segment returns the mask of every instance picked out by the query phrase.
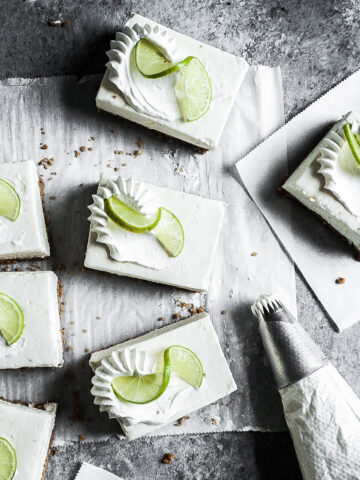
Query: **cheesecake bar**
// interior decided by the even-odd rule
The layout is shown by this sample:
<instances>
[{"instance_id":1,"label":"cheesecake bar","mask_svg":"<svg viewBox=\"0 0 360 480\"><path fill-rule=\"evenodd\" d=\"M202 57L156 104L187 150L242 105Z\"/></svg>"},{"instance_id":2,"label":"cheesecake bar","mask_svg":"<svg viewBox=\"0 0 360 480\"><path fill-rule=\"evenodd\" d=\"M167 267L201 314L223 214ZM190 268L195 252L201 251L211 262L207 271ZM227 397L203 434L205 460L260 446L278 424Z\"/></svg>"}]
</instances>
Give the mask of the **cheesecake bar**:
<instances>
[{"instance_id":1,"label":"cheesecake bar","mask_svg":"<svg viewBox=\"0 0 360 480\"><path fill-rule=\"evenodd\" d=\"M280 190L293 197L322 219L325 223L347 240L359 254L360 250L360 166L354 157L344 131L345 126L349 125L354 135L360 135L360 116L354 112L350 112L337 122L282 186Z\"/></svg>"},{"instance_id":2,"label":"cheesecake bar","mask_svg":"<svg viewBox=\"0 0 360 480\"><path fill-rule=\"evenodd\" d=\"M58 277L52 272L0 272L0 301L0 305L8 305L10 301L23 318L23 329L19 337L13 344L9 345L0 334L0 369L9 369L41 367L61 367L63 363L63 349L59 310L59 304ZM0 317L0 331L4 319Z\"/></svg>"},{"instance_id":3,"label":"cheesecake bar","mask_svg":"<svg viewBox=\"0 0 360 480\"><path fill-rule=\"evenodd\" d=\"M50 251L44 217L39 179L36 167L33 161L23 161L14 163L0 163L0 188L3 192L7 187L18 200L18 215L16 219L10 219L0 213L0 260L15 259L31 259L49 257Z\"/></svg>"},{"instance_id":4,"label":"cheesecake bar","mask_svg":"<svg viewBox=\"0 0 360 480\"><path fill-rule=\"evenodd\" d=\"M93 204L89 208L92 213L89 219L91 223L86 255L84 264L88 268L174 286L195 291L206 291L209 284L210 276L225 212L225 203L137 181L131 178L112 177L102 173ZM142 212L150 218L161 208L161 220L157 227L149 231L138 233L129 231L115 223L106 210L106 202L115 196L138 213ZM183 235L183 247L177 252L177 256L172 256L158 240L161 236L156 233L168 217L175 223L180 223L178 235ZM171 233L171 227L164 226L165 233Z\"/></svg>"},{"instance_id":5,"label":"cheesecake bar","mask_svg":"<svg viewBox=\"0 0 360 480\"><path fill-rule=\"evenodd\" d=\"M92 393L95 398L94 403L100 406L100 411L108 413L109 417L118 421L128 440L132 440L150 433L159 428L214 402L236 390L236 385L226 360L221 349L217 335L208 314L203 313L164 327L137 338L92 354L90 360L90 365L94 373ZM166 349L174 345L184 347L194 353L202 364L204 375L201 385L196 389L171 372L169 384L161 396L153 401L143 404L135 404L122 400L113 392L112 383L116 377L138 371L142 373L146 372L146 366L162 357Z\"/></svg>"},{"instance_id":6,"label":"cheesecake bar","mask_svg":"<svg viewBox=\"0 0 360 480\"><path fill-rule=\"evenodd\" d=\"M234 101L248 69L248 64L244 59L223 51L167 28L137 14L133 14L125 25L124 32L116 34L116 40L111 42L111 50L107 52L109 59L106 72L96 98L96 104L99 109L127 119L146 127L171 136L205 149L213 149L217 146L233 105ZM189 57L196 57L205 68L211 85L212 96L209 109L202 117L189 122L183 119L175 97L175 91L178 87L177 80L180 72L158 78L145 78L138 70L134 54L137 43L142 38L149 39L173 65Z\"/></svg>"},{"instance_id":7,"label":"cheesecake bar","mask_svg":"<svg viewBox=\"0 0 360 480\"><path fill-rule=\"evenodd\" d=\"M1 440L6 443L11 451L15 453L16 459L14 466L15 472L14 479L29 480L45 480L46 469L51 447L57 407L57 403L49 403L38 406L26 406L22 404L8 402L0 399L0 424Z\"/></svg>"}]
</instances>

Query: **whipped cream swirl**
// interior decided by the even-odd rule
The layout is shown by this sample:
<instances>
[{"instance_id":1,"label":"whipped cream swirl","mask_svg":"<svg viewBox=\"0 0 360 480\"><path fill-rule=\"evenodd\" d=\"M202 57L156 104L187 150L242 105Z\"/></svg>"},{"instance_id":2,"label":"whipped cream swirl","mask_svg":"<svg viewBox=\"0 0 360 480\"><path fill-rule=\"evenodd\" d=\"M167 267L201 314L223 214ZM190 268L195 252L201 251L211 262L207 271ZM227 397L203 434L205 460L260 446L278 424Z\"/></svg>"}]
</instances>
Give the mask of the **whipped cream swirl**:
<instances>
[{"instance_id":1,"label":"whipped cream swirl","mask_svg":"<svg viewBox=\"0 0 360 480\"><path fill-rule=\"evenodd\" d=\"M180 118L180 113L175 95L174 87L176 82L176 75L169 75L164 77L151 79L145 77L138 71L135 60L135 47L140 38L146 38L151 41L170 62L175 63L181 60L173 38L169 38L166 31L160 31L159 27L152 27L147 24L143 27L136 24L132 28L127 26L124 31L116 34L116 40L111 41L111 49L107 53L109 61L106 65L109 71L109 80L118 88L127 104L136 111L157 118L170 121Z\"/></svg>"},{"instance_id":2,"label":"whipped cream swirl","mask_svg":"<svg viewBox=\"0 0 360 480\"><path fill-rule=\"evenodd\" d=\"M97 242L104 244L108 249L110 257L116 261L134 263L149 268L159 270L167 268L176 260L169 256L152 232L136 233L128 231L120 227L109 218L105 211L105 200L115 195L124 203L135 210L144 215L151 215L155 213L159 207L158 202L154 196L152 190L144 185L142 182L136 182L133 178L125 179L119 176L116 180L107 180L102 177L98 188L97 194L93 196L93 203L89 208L92 214L88 219L91 223L91 231L95 233L97 237Z\"/></svg>"},{"instance_id":3,"label":"whipped cream swirl","mask_svg":"<svg viewBox=\"0 0 360 480\"><path fill-rule=\"evenodd\" d=\"M353 155L343 132L343 127L337 131L331 130L320 143L319 149L321 154L317 161L320 165L318 173L322 175L325 183L324 188L330 191L343 205L352 214L360 217L360 167ZM352 124L352 129L357 132L360 126L355 120ZM342 122L342 127L346 123Z\"/></svg>"},{"instance_id":4,"label":"whipped cream swirl","mask_svg":"<svg viewBox=\"0 0 360 480\"><path fill-rule=\"evenodd\" d=\"M100 412L107 412L110 418L118 419L123 425L128 426L140 423L151 425L160 425L165 424L172 415L178 401L181 401L182 393L193 388L180 379L171 377L168 385L164 393L157 399L149 403L139 405L123 401L116 396L111 386L113 379L120 376L145 375L155 373L157 358L142 350L126 348L120 351L113 351L110 356L102 360L100 365L96 370L92 382L93 386L90 393L95 397L94 404L100 406Z\"/></svg>"}]
</instances>

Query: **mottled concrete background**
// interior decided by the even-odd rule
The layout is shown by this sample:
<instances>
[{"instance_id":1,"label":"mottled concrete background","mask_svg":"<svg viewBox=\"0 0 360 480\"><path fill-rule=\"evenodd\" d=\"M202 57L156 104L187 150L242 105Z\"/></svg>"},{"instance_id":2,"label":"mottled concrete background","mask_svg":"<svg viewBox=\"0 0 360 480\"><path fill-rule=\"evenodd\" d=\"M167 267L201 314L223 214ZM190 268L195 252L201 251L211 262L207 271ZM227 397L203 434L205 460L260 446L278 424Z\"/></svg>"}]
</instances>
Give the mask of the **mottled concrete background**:
<instances>
[{"instance_id":1,"label":"mottled concrete background","mask_svg":"<svg viewBox=\"0 0 360 480\"><path fill-rule=\"evenodd\" d=\"M190 0L182 2L173 0L141 0L135 1L110 0L0 0L1 47L0 52L0 76L4 78L13 76L28 77L103 72L106 51L115 31L120 28L132 10L191 36L233 53L244 56L252 64L281 65L285 91L285 107L287 118L291 118L319 96L358 68L360 49L359 37L360 17L360 4L358 0L327 1L323 0L284 1L256 0L233 1ZM61 448L50 460L46 479L73 480L80 461L89 461L127 479L221 479L301 479L289 434L264 434L248 432L172 438L141 439L131 444L114 440L99 444L75 443ZM305 328L311 328L313 336L342 372L351 377L357 375L351 357L350 340L360 335L360 325L355 326L339 335L334 332L308 289L298 276L298 300L300 317ZM174 453L176 458L171 466L161 463L162 456L169 452ZM51 27L48 22L58 20L69 22L66 27Z\"/></svg>"}]
</instances>

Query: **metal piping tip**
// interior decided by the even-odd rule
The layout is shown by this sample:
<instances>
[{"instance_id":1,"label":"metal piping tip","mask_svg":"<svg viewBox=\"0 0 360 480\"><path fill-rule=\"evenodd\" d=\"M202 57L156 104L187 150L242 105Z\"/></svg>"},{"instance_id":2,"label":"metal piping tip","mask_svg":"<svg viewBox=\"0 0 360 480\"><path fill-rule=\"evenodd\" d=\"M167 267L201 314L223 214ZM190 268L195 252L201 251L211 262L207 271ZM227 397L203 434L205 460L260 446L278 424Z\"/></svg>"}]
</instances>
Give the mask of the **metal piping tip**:
<instances>
[{"instance_id":1,"label":"metal piping tip","mask_svg":"<svg viewBox=\"0 0 360 480\"><path fill-rule=\"evenodd\" d=\"M282 388L298 381L325 365L327 361L324 355L293 316L276 296L272 295L261 295L251 308L253 314L259 321L259 329L267 356L278 388Z\"/></svg>"}]
</instances>

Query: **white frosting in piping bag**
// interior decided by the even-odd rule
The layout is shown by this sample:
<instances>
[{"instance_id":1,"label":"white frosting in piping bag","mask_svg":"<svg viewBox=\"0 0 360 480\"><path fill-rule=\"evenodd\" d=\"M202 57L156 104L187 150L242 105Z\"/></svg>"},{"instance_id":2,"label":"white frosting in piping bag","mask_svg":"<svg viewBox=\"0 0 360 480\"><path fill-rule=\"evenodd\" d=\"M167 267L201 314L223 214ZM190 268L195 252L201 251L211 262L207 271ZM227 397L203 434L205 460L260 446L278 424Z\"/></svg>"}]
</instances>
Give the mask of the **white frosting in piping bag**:
<instances>
[{"instance_id":1,"label":"white frosting in piping bag","mask_svg":"<svg viewBox=\"0 0 360 480\"><path fill-rule=\"evenodd\" d=\"M152 195L151 189L145 188L143 183L134 181L132 178L125 180L119 176L115 181L107 180L105 184L100 183L97 194L93 196L94 203L89 208L92 213L88 220L91 222L91 229L97 236L97 241L104 244L108 249L111 258L121 262L130 262L150 268L158 270L167 268L176 260L169 256L165 250L151 231L143 233L134 233L126 230L120 227L107 217L104 207L104 200L115 195L124 203L135 210L145 215L151 215L155 213L160 206Z\"/></svg>"},{"instance_id":2,"label":"white frosting in piping bag","mask_svg":"<svg viewBox=\"0 0 360 480\"><path fill-rule=\"evenodd\" d=\"M148 24L142 27L136 24L133 28L125 27L124 31L116 34L116 40L111 41L111 49L107 53L110 61L106 65L110 71L110 81L119 89L128 105L138 112L144 113L150 116L170 121L180 118L180 113L175 95L174 87L178 76L174 74L159 78L145 78L138 70L135 61L135 46L140 39L145 37L155 44L166 58L174 64L183 59L175 48L175 41L168 36L166 31L161 32L158 27L153 28Z\"/></svg>"}]
</instances>

